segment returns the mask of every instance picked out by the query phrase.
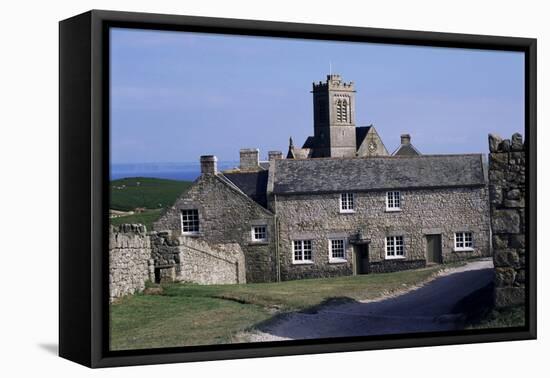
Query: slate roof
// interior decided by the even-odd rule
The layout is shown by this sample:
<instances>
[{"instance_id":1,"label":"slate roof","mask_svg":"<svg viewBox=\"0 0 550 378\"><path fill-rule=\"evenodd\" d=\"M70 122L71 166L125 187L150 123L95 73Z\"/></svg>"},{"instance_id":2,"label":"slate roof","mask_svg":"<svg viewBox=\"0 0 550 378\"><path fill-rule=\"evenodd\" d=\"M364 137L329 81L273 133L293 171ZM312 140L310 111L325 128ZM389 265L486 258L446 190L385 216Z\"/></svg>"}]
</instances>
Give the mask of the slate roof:
<instances>
[{"instance_id":1,"label":"slate roof","mask_svg":"<svg viewBox=\"0 0 550 378\"><path fill-rule=\"evenodd\" d=\"M419 151L411 144L403 144L392 154L395 156L416 156L420 155Z\"/></svg>"},{"instance_id":2,"label":"slate roof","mask_svg":"<svg viewBox=\"0 0 550 378\"><path fill-rule=\"evenodd\" d=\"M313 136L309 136L304 143L302 147L303 148L314 148L315 146L315 138Z\"/></svg>"},{"instance_id":3,"label":"slate roof","mask_svg":"<svg viewBox=\"0 0 550 378\"><path fill-rule=\"evenodd\" d=\"M284 159L275 161L275 168L273 192L277 194L338 192L347 191L366 191L390 189L405 189L439 187L462 187L481 186L485 185L481 154L464 154L462 155L425 155L412 157L402 156L394 157L348 158L324 158L300 160Z\"/></svg>"},{"instance_id":4,"label":"slate roof","mask_svg":"<svg viewBox=\"0 0 550 378\"><path fill-rule=\"evenodd\" d=\"M249 197L263 207L267 209L267 196L266 198L267 191L268 173L267 169L262 171L252 172L245 172L223 173L223 176L230 181Z\"/></svg>"}]
</instances>

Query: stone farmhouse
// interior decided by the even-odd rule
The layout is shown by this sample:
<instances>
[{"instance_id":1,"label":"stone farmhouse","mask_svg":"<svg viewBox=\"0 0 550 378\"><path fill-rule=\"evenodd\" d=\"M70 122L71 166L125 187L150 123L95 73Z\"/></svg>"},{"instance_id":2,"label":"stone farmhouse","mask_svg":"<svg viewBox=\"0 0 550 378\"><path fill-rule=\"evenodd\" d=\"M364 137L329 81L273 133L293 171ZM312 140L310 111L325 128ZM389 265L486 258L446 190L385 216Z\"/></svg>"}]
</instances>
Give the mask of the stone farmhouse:
<instances>
[{"instance_id":1,"label":"stone farmhouse","mask_svg":"<svg viewBox=\"0 0 550 378\"><path fill-rule=\"evenodd\" d=\"M401 135L401 145L390 155L373 125L360 127L355 125L355 84L344 82L339 75L328 75L326 82L313 83L314 132L300 148L295 147L291 138L286 159L280 151L269 151L267 161L260 161L258 149L240 149L240 166L220 173L217 168L217 158L212 155L200 156L201 175L194 183L161 217L153 226L157 232L170 231L182 237L213 245L239 245L243 254L247 282L263 282L384 272L423 267L427 265L491 255L489 205L487 182L482 154L438 155L423 155L413 146L409 135ZM208 266L196 268L208 271Z\"/></svg>"}]
</instances>

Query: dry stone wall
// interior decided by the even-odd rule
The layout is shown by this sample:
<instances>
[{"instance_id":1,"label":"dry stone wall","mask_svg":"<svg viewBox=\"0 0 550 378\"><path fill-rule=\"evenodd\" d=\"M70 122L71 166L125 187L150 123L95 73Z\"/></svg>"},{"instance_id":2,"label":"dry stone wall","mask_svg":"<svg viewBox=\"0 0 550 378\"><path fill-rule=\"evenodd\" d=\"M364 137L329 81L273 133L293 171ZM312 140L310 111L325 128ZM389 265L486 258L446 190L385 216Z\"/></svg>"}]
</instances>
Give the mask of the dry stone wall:
<instances>
[{"instance_id":1,"label":"dry stone wall","mask_svg":"<svg viewBox=\"0 0 550 378\"><path fill-rule=\"evenodd\" d=\"M525 234L526 228L525 211L526 189L525 183L526 177L526 156L521 134L516 133L509 139L502 140L499 136L489 135L489 183L491 216L492 238L494 253L495 277L495 303L498 308L525 303Z\"/></svg>"},{"instance_id":2,"label":"dry stone wall","mask_svg":"<svg viewBox=\"0 0 550 378\"><path fill-rule=\"evenodd\" d=\"M246 277L245 256L239 245L235 243L217 244L213 245L195 238L183 236L169 231L151 233L152 247L152 254L154 259L157 280L164 281L179 281L203 284L225 284L246 283Z\"/></svg>"},{"instance_id":3,"label":"dry stone wall","mask_svg":"<svg viewBox=\"0 0 550 378\"><path fill-rule=\"evenodd\" d=\"M110 302L117 298L144 290L146 281L154 279L153 262L151 252L152 252L150 239L143 225L135 225L126 224L115 227L111 226L109 241L109 270Z\"/></svg>"}]
</instances>

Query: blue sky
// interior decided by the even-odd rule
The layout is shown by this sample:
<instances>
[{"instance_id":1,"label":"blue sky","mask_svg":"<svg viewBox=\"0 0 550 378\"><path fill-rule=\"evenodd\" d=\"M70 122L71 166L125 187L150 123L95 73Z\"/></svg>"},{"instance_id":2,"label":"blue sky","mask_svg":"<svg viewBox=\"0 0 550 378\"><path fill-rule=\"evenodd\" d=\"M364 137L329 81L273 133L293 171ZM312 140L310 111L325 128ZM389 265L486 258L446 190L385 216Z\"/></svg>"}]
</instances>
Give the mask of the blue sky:
<instances>
[{"instance_id":1,"label":"blue sky","mask_svg":"<svg viewBox=\"0 0 550 378\"><path fill-rule=\"evenodd\" d=\"M523 53L442 48L219 35L178 32L112 29L111 34L111 163L178 162L198 161L200 154L215 154L221 160L238 160L239 148L259 147L263 159L269 150L281 150L286 154L290 135L299 146L313 130L311 86L313 81L325 80L331 64L333 73L340 73L345 81L354 81L356 88L356 126L374 124L390 154L398 146L401 133L411 133L413 144L423 153L487 153L487 134L491 132L507 137L524 130Z\"/></svg>"}]
</instances>

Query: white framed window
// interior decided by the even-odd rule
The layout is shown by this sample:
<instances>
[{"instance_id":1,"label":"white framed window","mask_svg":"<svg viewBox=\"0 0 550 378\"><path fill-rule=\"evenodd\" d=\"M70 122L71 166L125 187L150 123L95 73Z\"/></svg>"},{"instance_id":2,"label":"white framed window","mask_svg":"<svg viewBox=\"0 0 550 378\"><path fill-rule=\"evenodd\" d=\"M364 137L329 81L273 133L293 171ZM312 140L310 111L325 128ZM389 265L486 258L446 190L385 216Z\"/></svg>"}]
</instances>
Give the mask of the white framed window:
<instances>
[{"instance_id":1,"label":"white framed window","mask_svg":"<svg viewBox=\"0 0 550 378\"><path fill-rule=\"evenodd\" d=\"M403 236L387 236L386 239L386 259L404 258L404 240Z\"/></svg>"},{"instance_id":2,"label":"white framed window","mask_svg":"<svg viewBox=\"0 0 550 378\"><path fill-rule=\"evenodd\" d=\"M345 239L329 239L329 262L334 263L347 262L346 257L346 243Z\"/></svg>"},{"instance_id":3,"label":"white framed window","mask_svg":"<svg viewBox=\"0 0 550 378\"><path fill-rule=\"evenodd\" d=\"M388 191L386 194L386 210L389 211L400 211L401 209L401 199L400 192L398 191Z\"/></svg>"},{"instance_id":4,"label":"white framed window","mask_svg":"<svg viewBox=\"0 0 550 378\"><path fill-rule=\"evenodd\" d=\"M355 212L354 193L341 193L340 198L340 212L343 213L351 213Z\"/></svg>"},{"instance_id":5,"label":"white framed window","mask_svg":"<svg viewBox=\"0 0 550 378\"><path fill-rule=\"evenodd\" d=\"M455 234L455 246L454 250L457 251L472 251L473 249L473 236L472 232L458 232L456 233Z\"/></svg>"},{"instance_id":6,"label":"white framed window","mask_svg":"<svg viewBox=\"0 0 550 378\"><path fill-rule=\"evenodd\" d=\"M253 226L251 230L252 241L259 242L263 242L267 241L267 226L265 225L256 225L258 226Z\"/></svg>"},{"instance_id":7,"label":"white framed window","mask_svg":"<svg viewBox=\"0 0 550 378\"><path fill-rule=\"evenodd\" d=\"M293 264L305 264L312 263L312 240L293 240Z\"/></svg>"},{"instance_id":8,"label":"white framed window","mask_svg":"<svg viewBox=\"0 0 550 378\"><path fill-rule=\"evenodd\" d=\"M199 231L199 217L197 209L188 209L184 210L181 210L181 225L183 234L197 234Z\"/></svg>"}]
</instances>

